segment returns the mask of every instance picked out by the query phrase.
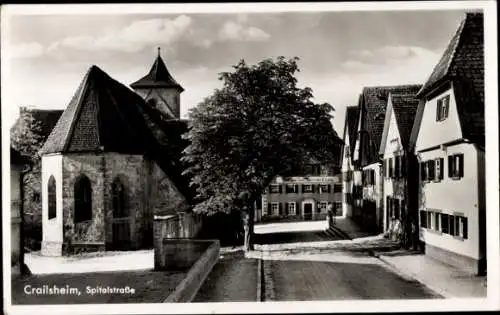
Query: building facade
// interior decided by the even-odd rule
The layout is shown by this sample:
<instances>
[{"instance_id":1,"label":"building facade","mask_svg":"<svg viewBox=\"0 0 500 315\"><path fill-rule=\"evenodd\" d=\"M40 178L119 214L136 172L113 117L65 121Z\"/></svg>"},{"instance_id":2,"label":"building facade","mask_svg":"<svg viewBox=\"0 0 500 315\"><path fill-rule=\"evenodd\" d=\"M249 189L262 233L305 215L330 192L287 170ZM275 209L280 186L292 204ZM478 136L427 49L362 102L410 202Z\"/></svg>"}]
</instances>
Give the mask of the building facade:
<instances>
[{"instance_id":1,"label":"building facade","mask_svg":"<svg viewBox=\"0 0 500 315\"><path fill-rule=\"evenodd\" d=\"M410 219L415 218L415 211L410 212L410 189L416 189L415 180L416 172L412 172L410 167L415 168L411 158L412 153L409 149L409 140L419 102L414 95L400 95L391 93L389 97L380 149L380 154L383 158L382 177L384 207L383 224L383 230L391 239L399 241L406 244L409 234L414 233L417 228L415 221Z\"/></svg>"},{"instance_id":2,"label":"building facade","mask_svg":"<svg viewBox=\"0 0 500 315\"><path fill-rule=\"evenodd\" d=\"M153 215L167 215L190 210L185 184L187 180L181 180L180 169L166 157L172 158L174 149L172 144L179 144L180 134L172 135L172 123L167 120L172 117L165 108L149 102L109 76L96 66L92 66L40 151L42 158L42 217L43 231L42 254L56 256L91 250L126 250L150 247L153 243ZM163 77L157 73L165 75L161 70L163 62L159 55L148 77L148 84L156 83L160 90L164 89L165 81L172 77Z\"/></svg>"},{"instance_id":3,"label":"building facade","mask_svg":"<svg viewBox=\"0 0 500 315\"><path fill-rule=\"evenodd\" d=\"M303 174L298 176L284 177L277 176L269 185L262 197L260 207L257 207L257 221L265 222L274 221L295 221L322 220L326 219L328 206L331 205L332 209L337 216L344 216L342 208L342 187L341 176L325 167L318 164L309 164Z\"/></svg>"},{"instance_id":4,"label":"building facade","mask_svg":"<svg viewBox=\"0 0 500 315\"><path fill-rule=\"evenodd\" d=\"M419 129L416 138L415 150L420 167L419 196L420 238L425 244L425 253L433 257L477 274L483 274L486 270L486 230L485 161L484 130L484 86L483 15L479 13L467 13L443 55L418 95L424 103L418 108L419 124L413 127Z\"/></svg>"},{"instance_id":5,"label":"building facade","mask_svg":"<svg viewBox=\"0 0 500 315\"><path fill-rule=\"evenodd\" d=\"M378 232L383 232L385 202L383 196L382 159L379 154L384 126L389 94L416 94L422 85L400 85L395 86L365 87L359 97L358 112L358 121L356 142L353 157L353 162L356 170L358 171L361 183L355 183L355 200L354 219L366 228Z\"/></svg>"},{"instance_id":6,"label":"building facade","mask_svg":"<svg viewBox=\"0 0 500 315\"><path fill-rule=\"evenodd\" d=\"M352 160L352 156L355 143L357 111L357 106L350 106L346 108L346 112L343 137L344 145L342 151L342 166L341 166L343 190L342 195L342 213L347 217L353 217L354 199L353 195L354 185L354 171L355 169Z\"/></svg>"}]
</instances>

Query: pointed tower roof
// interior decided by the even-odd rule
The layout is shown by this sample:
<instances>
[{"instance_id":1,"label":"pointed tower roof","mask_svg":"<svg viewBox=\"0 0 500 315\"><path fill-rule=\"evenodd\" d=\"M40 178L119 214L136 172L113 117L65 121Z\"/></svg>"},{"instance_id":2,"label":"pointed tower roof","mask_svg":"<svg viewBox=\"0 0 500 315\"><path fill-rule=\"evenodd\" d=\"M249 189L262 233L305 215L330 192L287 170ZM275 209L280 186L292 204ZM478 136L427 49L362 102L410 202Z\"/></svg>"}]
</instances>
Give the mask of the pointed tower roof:
<instances>
[{"instance_id":1,"label":"pointed tower roof","mask_svg":"<svg viewBox=\"0 0 500 315\"><path fill-rule=\"evenodd\" d=\"M144 103L143 99L128 88L112 78L96 66L92 66L87 72L78 89L59 119L39 153L44 154L60 152L62 153L83 152L113 152L133 154L140 154L145 152L155 144L154 139L143 118L139 107Z\"/></svg>"},{"instance_id":2,"label":"pointed tower roof","mask_svg":"<svg viewBox=\"0 0 500 315\"><path fill-rule=\"evenodd\" d=\"M140 88L177 88L182 92L184 90L180 84L175 80L169 72L161 56L160 52L160 48L158 48L158 55L148 74L130 85L133 89Z\"/></svg>"}]
</instances>

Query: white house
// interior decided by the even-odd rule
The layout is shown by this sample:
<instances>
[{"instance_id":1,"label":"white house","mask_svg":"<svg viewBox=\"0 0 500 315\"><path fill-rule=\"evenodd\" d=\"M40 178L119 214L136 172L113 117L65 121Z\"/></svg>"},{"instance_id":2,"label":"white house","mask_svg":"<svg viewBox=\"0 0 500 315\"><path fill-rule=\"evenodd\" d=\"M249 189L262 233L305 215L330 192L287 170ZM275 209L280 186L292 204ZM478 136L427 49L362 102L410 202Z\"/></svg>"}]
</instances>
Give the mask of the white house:
<instances>
[{"instance_id":1,"label":"white house","mask_svg":"<svg viewBox=\"0 0 500 315\"><path fill-rule=\"evenodd\" d=\"M384 230L392 239L399 240L403 240L404 234L404 226L412 230L411 221L408 223L409 189L408 185L415 182L410 180L410 176L416 177L408 162L412 157L409 148L409 140L419 102L414 95L404 95L391 93L388 98L388 103L385 117L384 128L379 153L383 158L383 167L382 176L384 208L383 223ZM416 229L415 225L412 229Z\"/></svg>"},{"instance_id":2,"label":"white house","mask_svg":"<svg viewBox=\"0 0 500 315\"><path fill-rule=\"evenodd\" d=\"M353 197L354 175L354 166L352 162L352 156L355 143L357 113L358 111L357 106L348 106L346 109L345 121L343 138L344 144L342 152L342 164L341 169L343 181L342 204L342 212L343 216L352 217L353 213L353 205L354 201Z\"/></svg>"},{"instance_id":3,"label":"white house","mask_svg":"<svg viewBox=\"0 0 500 315\"><path fill-rule=\"evenodd\" d=\"M485 159L484 96L483 13L467 13L440 60L417 96L423 101L417 111L416 135L415 150L420 166L419 204L420 226L420 238L425 244L425 253L445 262L481 275L486 269L486 244L485 229L486 213L485 190Z\"/></svg>"}]
</instances>

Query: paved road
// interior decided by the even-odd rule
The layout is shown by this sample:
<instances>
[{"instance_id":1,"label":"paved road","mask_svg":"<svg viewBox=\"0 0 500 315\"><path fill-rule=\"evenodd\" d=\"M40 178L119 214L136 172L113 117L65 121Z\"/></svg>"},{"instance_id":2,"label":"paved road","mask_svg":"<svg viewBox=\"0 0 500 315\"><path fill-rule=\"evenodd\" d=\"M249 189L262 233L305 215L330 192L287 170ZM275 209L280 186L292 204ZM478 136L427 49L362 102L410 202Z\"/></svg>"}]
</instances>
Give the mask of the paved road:
<instances>
[{"instance_id":1,"label":"paved road","mask_svg":"<svg viewBox=\"0 0 500 315\"><path fill-rule=\"evenodd\" d=\"M333 233L326 231L327 226L324 221L308 221L306 222L272 223L257 225L256 224L255 229L254 243L259 245L270 244L277 244L298 243L328 241L344 239L342 237Z\"/></svg>"},{"instance_id":2,"label":"paved road","mask_svg":"<svg viewBox=\"0 0 500 315\"><path fill-rule=\"evenodd\" d=\"M249 301L253 302L257 301L257 259L245 259L242 251L231 253L223 253L221 258L207 278L197 294L193 302L244 302Z\"/></svg>"},{"instance_id":3,"label":"paved road","mask_svg":"<svg viewBox=\"0 0 500 315\"><path fill-rule=\"evenodd\" d=\"M295 257L289 259L285 257L278 260L265 260L263 269L265 277L264 295L266 301L289 301L322 300L369 299L414 299L437 298L435 294L417 282L403 278L383 266L374 257L350 257L344 252L337 255L332 253L328 254L328 261L322 261L321 257L310 256L303 259Z\"/></svg>"}]
</instances>

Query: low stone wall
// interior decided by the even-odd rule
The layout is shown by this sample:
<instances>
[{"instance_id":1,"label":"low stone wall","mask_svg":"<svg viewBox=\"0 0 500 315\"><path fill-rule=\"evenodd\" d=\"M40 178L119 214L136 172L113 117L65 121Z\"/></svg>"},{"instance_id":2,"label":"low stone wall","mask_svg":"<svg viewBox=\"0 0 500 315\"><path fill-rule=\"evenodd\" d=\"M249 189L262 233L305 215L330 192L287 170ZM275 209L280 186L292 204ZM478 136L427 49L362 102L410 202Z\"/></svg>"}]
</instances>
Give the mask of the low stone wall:
<instances>
[{"instance_id":1,"label":"low stone wall","mask_svg":"<svg viewBox=\"0 0 500 315\"><path fill-rule=\"evenodd\" d=\"M163 267L171 268L170 267L191 265L190 269L185 278L167 298L164 302L168 303L179 302L191 302L218 260L220 253L220 242L217 240L199 240L181 239L175 240L167 239L162 242L165 249L163 254L160 250L159 255L167 254L164 259L159 257L158 260L166 264ZM155 247L155 268L156 270L157 252ZM169 255L176 250L175 255Z\"/></svg>"},{"instance_id":2,"label":"low stone wall","mask_svg":"<svg viewBox=\"0 0 500 315\"><path fill-rule=\"evenodd\" d=\"M179 213L176 215L158 216L154 216L154 224L153 229L155 243L158 240L178 238L194 238L198 236L202 227L202 216L194 213Z\"/></svg>"}]
</instances>

